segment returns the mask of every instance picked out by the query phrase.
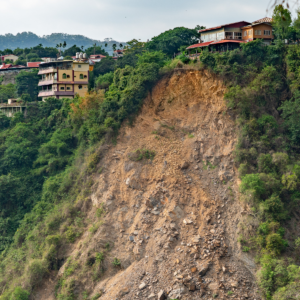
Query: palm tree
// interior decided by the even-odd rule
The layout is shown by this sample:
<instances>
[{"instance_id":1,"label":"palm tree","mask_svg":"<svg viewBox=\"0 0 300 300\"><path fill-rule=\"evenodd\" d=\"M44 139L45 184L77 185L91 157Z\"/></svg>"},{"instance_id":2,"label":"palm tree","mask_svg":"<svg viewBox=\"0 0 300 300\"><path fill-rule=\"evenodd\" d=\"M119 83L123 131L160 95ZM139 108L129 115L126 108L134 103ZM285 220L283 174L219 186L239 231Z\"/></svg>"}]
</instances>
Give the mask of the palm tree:
<instances>
[{"instance_id":1,"label":"palm tree","mask_svg":"<svg viewBox=\"0 0 300 300\"><path fill-rule=\"evenodd\" d=\"M61 56L61 47L64 45L61 43L59 44L58 45L57 43L56 48L59 48L59 56Z\"/></svg>"}]
</instances>

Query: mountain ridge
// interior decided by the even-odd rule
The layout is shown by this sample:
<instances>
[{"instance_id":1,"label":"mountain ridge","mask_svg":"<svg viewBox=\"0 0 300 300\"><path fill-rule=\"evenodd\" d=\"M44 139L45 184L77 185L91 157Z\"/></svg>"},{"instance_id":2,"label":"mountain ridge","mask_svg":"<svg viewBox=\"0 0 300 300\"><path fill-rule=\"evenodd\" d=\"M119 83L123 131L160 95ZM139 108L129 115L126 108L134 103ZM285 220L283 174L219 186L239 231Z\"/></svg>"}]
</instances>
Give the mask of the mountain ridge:
<instances>
[{"instance_id":1,"label":"mountain ridge","mask_svg":"<svg viewBox=\"0 0 300 300\"><path fill-rule=\"evenodd\" d=\"M45 47L54 47L58 44L66 41L68 48L74 45L74 44L80 47L83 46L85 48L93 46L95 43L99 46L101 46L110 53L112 50L112 44L116 44L117 46L121 43L111 38L107 38L102 41L90 38L83 35L79 35L63 33L53 33L49 35L38 36L38 35L32 32L27 32L23 31L25 32L17 33L16 35L9 33L0 36L0 50L9 49L13 50L17 48L29 48L41 44ZM107 42L107 47L104 46Z\"/></svg>"}]
</instances>

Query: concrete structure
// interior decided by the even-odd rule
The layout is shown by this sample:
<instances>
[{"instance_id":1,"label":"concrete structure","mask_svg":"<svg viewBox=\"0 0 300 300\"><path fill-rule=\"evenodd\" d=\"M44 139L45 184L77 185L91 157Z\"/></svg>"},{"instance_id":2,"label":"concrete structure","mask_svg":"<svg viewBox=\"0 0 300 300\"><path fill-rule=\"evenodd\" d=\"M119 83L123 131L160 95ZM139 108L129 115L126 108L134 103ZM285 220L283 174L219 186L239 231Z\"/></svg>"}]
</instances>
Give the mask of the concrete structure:
<instances>
[{"instance_id":1,"label":"concrete structure","mask_svg":"<svg viewBox=\"0 0 300 300\"><path fill-rule=\"evenodd\" d=\"M251 23L244 21L237 22L218 26L211 28L199 30L200 35L200 43L192 45L186 48L189 52L193 49L208 47L209 50L218 51L223 51L232 50L238 48L240 44L254 40L258 38L262 38L265 44L270 44L273 38L271 22L273 20L269 18L264 18ZM196 51L193 55L192 53L191 58L196 57L200 54Z\"/></svg>"},{"instance_id":2,"label":"concrete structure","mask_svg":"<svg viewBox=\"0 0 300 300\"><path fill-rule=\"evenodd\" d=\"M23 113L26 108L26 107L22 102L21 100L17 99L8 99L8 103L4 103L0 104L0 112L4 114L8 117L13 117L15 113L19 112Z\"/></svg>"},{"instance_id":3,"label":"concrete structure","mask_svg":"<svg viewBox=\"0 0 300 300\"><path fill-rule=\"evenodd\" d=\"M13 54L8 54L10 55L1 55L1 60L3 61L8 60L6 59L13 61L11 62L15 62L18 58L19 57Z\"/></svg>"},{"instance_id":4,"label":"concrete structure","mask_svg":"<svg viewBox=\"0 0 300 300\"><path fill-rule=\"evenodd\" d=\"M88 90L89 69L90 69L88 60L81 55L81 57L78 56L74 61L70 60L58 60L53 62L43 63L39 64L39 75L41 75L41 79L38 84L40 88L39 95L43 100L50 97L56 97L57 99L66 98L74 98L75 95L84 96Z\"/></svg>"}]
</instances>

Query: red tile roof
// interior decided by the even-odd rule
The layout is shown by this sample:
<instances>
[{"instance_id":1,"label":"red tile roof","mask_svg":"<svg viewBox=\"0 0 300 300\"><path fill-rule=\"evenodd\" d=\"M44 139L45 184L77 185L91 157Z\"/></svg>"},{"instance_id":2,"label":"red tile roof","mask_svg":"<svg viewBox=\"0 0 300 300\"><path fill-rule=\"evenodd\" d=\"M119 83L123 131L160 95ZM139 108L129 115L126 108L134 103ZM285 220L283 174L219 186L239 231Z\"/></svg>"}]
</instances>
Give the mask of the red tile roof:
<instances>
[{"instance_id":1,"label":"red tile roof","mask_svg":"<svg viewBox=\"0 0 300 300\"><path fill-rule=\"evenodd\" d=\"M9 69L22 68L26 68L26 66L20 65L5 64L2 64L0 67L1 70L5 69Z\"/></svg>"},{"instance_id":2,"label":"red tile roof","mask_svg":"<svg viewBox=\"0 0 300 300\"><path fill-rule=\"evenodd\" d=\"M229 43L227 42L234 43L245 43L245 41L239 40L221 40L219 41L213 41L201 43L195 44L188 47L185 49L192 49L200 47L204 47L215 44Z\"/></svg>"},{"instance_id":3,"label":"red tile roof","mask_svg":"<svg viewBox=\"0 0 300 300\"><path fill-rule=\"evenodd\" d=\"M212 43L214 42L212 41L208 42L207 42L195 44L188 47L185 49L191 49L201 47L207 46L211 44Z\"/></svg>"},{"instance_id":4,"label":"red tile roof","mask_svg":"<svg viewBox=\"0 0 300 300\"><path fill-rule=\"evenodd\" d=\"M27 67L36 68L38 68L41 62L27 62Z\"/></svg>"},{"instance_id":5,"label":"red tile roof","mask_svg":"<svg viewBox=\"0 0 300 300\"><path fill-rule=\"evenodd\" d=\"M200 30L198 31L199 33L212 30L218 29L224 27L240 27L251 24L251 23L244 21L239 21L241 22L236 22L227 24L214 27Z\"/></svg>"}]
</instances>

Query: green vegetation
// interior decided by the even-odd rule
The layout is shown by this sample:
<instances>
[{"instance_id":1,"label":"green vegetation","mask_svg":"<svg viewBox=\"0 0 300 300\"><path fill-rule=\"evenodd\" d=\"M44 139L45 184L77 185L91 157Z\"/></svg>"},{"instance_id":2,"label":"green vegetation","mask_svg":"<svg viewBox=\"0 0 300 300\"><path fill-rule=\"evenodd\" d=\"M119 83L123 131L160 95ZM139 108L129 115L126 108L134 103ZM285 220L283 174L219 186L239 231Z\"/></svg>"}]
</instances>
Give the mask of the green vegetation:
<instances>
[{"instance_id":1,"label":"green vegetation","mask_svg":"<svg viewBox=\"0 0 300 300\"><path fill-rule=\"evenodd\" d=\"M89 199L90 191L94 181L90 175L97 171L102 152L101 147L104 141L114 141L123 120L134 117L142 105L142 101L155 82L161 77L159 72L165 58L160 51L138 55L136 67L127 66L113 72L113 80L105 94L100 91L92 92L84 98L58 100L49 98L46 102L31 102L27 109L26 118L20 113L11 118L0 115L0 206L1 212L0 221L0 248L1 252L0 273L0 287L3 292L0 298L6 300L13 296L15 288L22 285L25 296L32 291L34 285L45 277L52 270L56 270L62 266L57 254L60 248L76 241L83 231L89 229L93 234L101 224L105 211L102 205L96 210L96 216L99 220L91 227L82 208ZM65 272L56 289L57 299L73 299L76 284L72 277L77 268L82 269L76 262L68 261ZM106 242L103 246L103 251L91 257L86 266L92 268L92 278L97 281L105 271L104 254L112 248L111 242ZM20 73L17 85L17 90L29 95L32 100L36 92L31 87L32 77ZM156 153L143 148L137 159L152 159ZM120 261L116 258L112 263L119 267Z\"/></svg>"},{"instance_id":2,"label":"green vegetation","mask_svg":"<svg viewBox=\"0 0 300 300\"><path fill-rule=\"evenodd\" d=\"M299 153L300 139L299 122L300 118L299 83L298 73L300 53L298 45L285 45L278 39L275 44L265 47L260 40L242 45L241 49L222 53L211 53L204 51L200 58L205 67L216 73L223 78L229 88L225 96L228 109L235 113L239 130L239 138L235 152L235 159L241 179L240 190L242 200L247 202L252 208L254 214L245 221L247 225L242 228L243 236L240 241L243 245L243 251L247 252L251 249L255 249L261 268L258 277L262 292L266 299L294 299L296 291L300 289L299 278L300 278L299 257L295 240L298 241L299 233L291 228L290 223L295 213L299 213L300 187L300 160ZM288 13L280 8L275 8L275 32L278 38L286 38L288 32L293 30L291 23L287 19L281 19L277 17ZM285 256L289 249L289 259Z\"/></svg>"},{"instance_id":3,"label":"green vegetation","mask_svg":"<svg viewBox=\"0 0 300 300\"><path fill-rule=\"evenodd\" d=\"M115 258L114 259L112 263L114 267L120 267L121 265L121 263L119 259Z\"/></svg>"},{"instance_id":4,"label":"green vegetation","mask_svg":"<svg viewBox=\"0 0 300 300\"><path fill-rule=\"evenodd\" d=\"M155 152L148 149L139 149L134 152L130 154L129 155L129 159L135 161L140 161L144 159L148 159L153 160L155 156Z\"/></svg>"}]
</instances>

